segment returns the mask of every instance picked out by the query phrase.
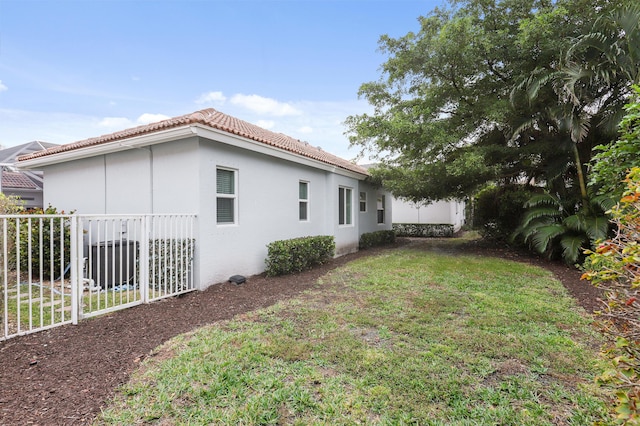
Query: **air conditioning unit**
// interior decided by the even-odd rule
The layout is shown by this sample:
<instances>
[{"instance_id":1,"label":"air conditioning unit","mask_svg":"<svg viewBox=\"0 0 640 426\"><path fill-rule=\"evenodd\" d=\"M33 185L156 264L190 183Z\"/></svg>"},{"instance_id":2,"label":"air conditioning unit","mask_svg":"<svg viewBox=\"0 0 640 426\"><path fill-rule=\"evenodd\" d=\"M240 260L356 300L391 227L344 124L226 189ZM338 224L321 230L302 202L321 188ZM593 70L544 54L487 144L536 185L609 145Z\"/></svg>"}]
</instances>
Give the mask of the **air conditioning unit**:
<instances>
[{"instance_id":1,"label":"air conditioning unit","mask_svg":"<svg viewBox=\"0 0 640 426\"><path fill-rule=\"evenodd\" d=\"M138 241L133 241L123 240L121 241L106 241L94 244L91 247L90 259L91 267L91 277L95 283L103 289L133 283L137 269L136 262L138 254Z\"/></svg>"}]
</instances>

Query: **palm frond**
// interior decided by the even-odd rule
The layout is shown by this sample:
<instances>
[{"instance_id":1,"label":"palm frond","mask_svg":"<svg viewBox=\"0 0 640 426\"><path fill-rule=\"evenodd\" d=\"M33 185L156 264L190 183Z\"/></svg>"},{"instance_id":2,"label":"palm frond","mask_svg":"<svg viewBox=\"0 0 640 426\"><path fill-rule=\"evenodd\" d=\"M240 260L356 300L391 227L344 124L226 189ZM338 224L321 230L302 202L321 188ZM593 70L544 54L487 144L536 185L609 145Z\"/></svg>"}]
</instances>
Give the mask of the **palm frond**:
<instances>
[{"instance_id":1,"label":"palm frond","mask_svg":"<svg viewBox=\"0 0 640 426\"><path fill-rule=\"evenodd\" d=\"M590 203L594 206L600 209L602 212L606 212L612 209L616 204L616 200L606 194L594 196L590 198Z\"/></svg>"},{"instance_id":2,"label":"palm frond","mask_svg":"<svg viewBox=\"0 0 640 426\"><path fill-rule=\"evenodd\" d=\"M609 226L610 222L606 216L595 216L586 218L586 227L585 232L591 241L603 240L607 238L609 230Z\"/></svg>"},{"instance_id":3,"label":"palm frond","mask_svg":"<svg viewBox=\"0 0 640 426\"><path fill-rule=\"evenodd\" d=\"M544 206L555 206L559 209L561 205L558 199L552 195L547 193L537 194L534 195L526 201L524 207L528 208Z\"/></svg>"},{"instance_id":4,"label":"palm frond","mask_svg":"<svg viewBox=\"0 0 640 426\"><path fill-rule=\"evenodd\" d=\"M552 223L558 222L562 214L558 208L550 206L552 207L539 207L527 210L523 216L521 222L521 228L528 228L532 226L536 226L545 225Z\"/></svg>"},{"instance_id":5,"label":"palm frond","mask_svg":"<svg viewBox=\"0 0 640 426\"><path fill-rule=\"evenodd\" d=\"M552 224L538 227L535 232L530 239L532 246L540 253L546 252L552 240L558 236L566 232L566 227L558 223Z\"/></svg>"},{"instance_id":6,"label":"palm frond","mask_svg":"<svg viewBox=\"0 0 640 426\"><path fill-rule=\"evenodd\" d=\"M583 245L588 242L584 235L574 235L568 234L563 236L560 240L560 244L562 248L562 256L564 260L568 263L575 263L579 259L580 255L583 251Z\"/></svg>"},{"instance_id":7,"label":"palm frond","mask_svg":"<svg viewBox=\"0 0 640 426\"><path fill-rule=\"evenodd\" d=\"M587 224L586 220L584 216L580 214L573 214L563 219L563 224L569 229L573 231L580 232L585 232L586 230Z\"/></svg>"}]
</instances>

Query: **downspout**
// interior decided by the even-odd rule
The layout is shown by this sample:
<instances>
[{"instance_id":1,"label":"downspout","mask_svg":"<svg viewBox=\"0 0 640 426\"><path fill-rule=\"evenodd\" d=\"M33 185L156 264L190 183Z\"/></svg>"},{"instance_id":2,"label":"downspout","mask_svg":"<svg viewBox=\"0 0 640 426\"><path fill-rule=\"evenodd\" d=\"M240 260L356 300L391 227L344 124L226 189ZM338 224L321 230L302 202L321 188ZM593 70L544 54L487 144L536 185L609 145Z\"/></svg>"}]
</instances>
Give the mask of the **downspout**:
<instances>
[{"instance_id":1,"label":"downspout","mask_svg":"<svg viewBox=\"0 0 640 426\"><path fill-rule=\"evenodd\" d=\"M104 187L104 192L103 190L104 196L104 214L107 214L107 166L106 155L107 154L103 155L103 159Z\"/></svg>"},{"instance_id":2,"label":"downspout","mask_svg":"<svg viewBox=\"0 0 640 426\"><path fill-rule=\"evenodd\" d=\"M154 212L154 171L153 154L153 150L151 144L149 147L149 151L150 157L149 155L150 175L150 211L152 215Z\"/></svg>"}]
</instances>

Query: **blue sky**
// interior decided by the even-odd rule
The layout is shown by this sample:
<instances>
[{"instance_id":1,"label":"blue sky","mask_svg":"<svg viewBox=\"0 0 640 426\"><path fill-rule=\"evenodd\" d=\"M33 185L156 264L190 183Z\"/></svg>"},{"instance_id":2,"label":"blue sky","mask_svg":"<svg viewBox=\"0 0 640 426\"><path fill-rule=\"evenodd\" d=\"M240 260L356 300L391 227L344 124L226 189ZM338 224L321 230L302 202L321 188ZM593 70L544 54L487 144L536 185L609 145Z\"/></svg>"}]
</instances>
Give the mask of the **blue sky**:
<instances>
[{"instance_id":1,"label":"blue sky","mask_svg":"<svg viewBox=\"0 0 640 426\"><path fill-rule=\"evenodd\" d=\"M162 1L86 0L0 0L0 145L7 147L35 140L64 144L211 107L260 126L298 138L348 159L357 156L357 148L349 149L343 122L347 116L370 111L368 104L357 96L360 84L380 78L379 67L386 59L378 49L378 39L383 34L398 37L419 29L418 17L443 4L444 0L208 0L166 0Z\"/></svg>"}]
</instances>

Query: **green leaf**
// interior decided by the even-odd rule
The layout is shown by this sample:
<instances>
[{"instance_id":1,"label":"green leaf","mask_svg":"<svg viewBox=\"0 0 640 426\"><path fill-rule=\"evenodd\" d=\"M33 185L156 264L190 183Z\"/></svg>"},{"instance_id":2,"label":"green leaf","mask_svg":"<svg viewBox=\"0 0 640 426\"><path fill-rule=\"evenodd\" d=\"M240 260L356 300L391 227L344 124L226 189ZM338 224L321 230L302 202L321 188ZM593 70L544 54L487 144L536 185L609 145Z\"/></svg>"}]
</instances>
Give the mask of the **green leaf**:
<instances>
[{"instance_id":1,"label":"green leaf","mask_svg":"<svg viewBox=\"0 0 640 426\"><path fill-rule=\"evenodd\" d=\"M588 243L587 238L583 235L565 235L560 239L560 243L562 248L562 255L564 260L569 263L575 263L579 258L583 250L582 249L583 244Z\"/></svg>"}]
</instances>

